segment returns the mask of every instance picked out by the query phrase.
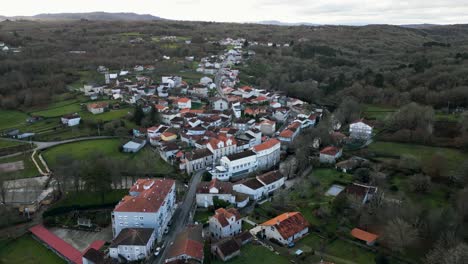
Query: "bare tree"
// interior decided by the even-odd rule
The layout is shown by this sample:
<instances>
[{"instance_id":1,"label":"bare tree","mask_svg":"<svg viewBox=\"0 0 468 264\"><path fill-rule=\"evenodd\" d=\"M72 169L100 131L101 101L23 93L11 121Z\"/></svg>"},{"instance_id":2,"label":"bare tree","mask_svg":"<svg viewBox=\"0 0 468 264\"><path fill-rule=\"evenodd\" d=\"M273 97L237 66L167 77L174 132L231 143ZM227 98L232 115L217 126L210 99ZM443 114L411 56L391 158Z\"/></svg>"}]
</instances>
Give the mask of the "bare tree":
<instances>
[{"instance_id":1,"label":"bare tree","mask_svg":"<svg viewBox=\"0 0 468 264\"><path fill-rule=\"evenodd\" d=\"M389 222L385 228L385 232L384 239L388 244L392 250L396 251L401 252L407 247L415 242L418 238L418 230L407 222L401 218L397 217Z\"/></svg>"}]
</instances>

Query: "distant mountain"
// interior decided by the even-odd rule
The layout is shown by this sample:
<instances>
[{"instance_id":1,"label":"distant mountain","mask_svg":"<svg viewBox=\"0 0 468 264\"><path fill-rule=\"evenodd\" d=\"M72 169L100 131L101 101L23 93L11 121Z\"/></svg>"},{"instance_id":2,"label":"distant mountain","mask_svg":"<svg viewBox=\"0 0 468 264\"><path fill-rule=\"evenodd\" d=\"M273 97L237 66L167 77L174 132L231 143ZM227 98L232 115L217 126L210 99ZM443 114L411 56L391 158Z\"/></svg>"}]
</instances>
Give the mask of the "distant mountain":
<instances>
[{"instance_id":1,"label":"distant mountain","mask_svg":"<svg viewBox=\"0 0 468 264\"><path fill-rule=\"evenodd\" d=\"M439 26L436 24L407 24L405 25L398 25L401 27L408 28L419 29L430 28L435 26Z\"/></svg>"},{"instance_id":2,"label":"distant mountain","mask_svg":"<svg viewBox=\"0 0 468 264\"><path fill-rule=\"evenodd\" d=\"M278 21L274 20L270 20L266 21L262 21L256 22L254 23L268 25L286 26L320 26L320 24L316 24L312 23L304 22L291 23Z\"/></svg>"},{"instance_id":3,"label":"distant mountain","mask_svg":"<svg viewBox=\"0 0 468 264\"><path fill-rule=\"evenodd\" d=\"M84 19L88 20L109 21L119 20L122 21L141 21L162 20L162 18L155 16L147 14L125 13L118 13L96 12L91 12L89 13L64 13L44 14L40 14L33 16L24 16L8 17L4 17L0 16L0 20L10 19L11 20L17 20L21 19L28 20L79 20Z\"/></svg>"}]
</instances>

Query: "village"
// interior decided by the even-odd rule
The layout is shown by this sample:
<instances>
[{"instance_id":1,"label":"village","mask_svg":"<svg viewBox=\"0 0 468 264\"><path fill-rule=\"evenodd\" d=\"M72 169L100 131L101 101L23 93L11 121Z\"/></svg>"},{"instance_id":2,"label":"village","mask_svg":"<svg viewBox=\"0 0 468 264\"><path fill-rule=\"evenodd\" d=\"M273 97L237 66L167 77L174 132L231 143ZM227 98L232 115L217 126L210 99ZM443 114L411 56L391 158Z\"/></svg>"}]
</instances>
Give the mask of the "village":
<instances>
[{"instance_id":1,"label":"village","mask_svg":"<svg viewBox=\"0 0 468 264\"><path fill-rule=\"evenodd\" d=\"M176 180L168 178L139 178L131 185L127 195L123 196L111 213L112 239L108 241L96 240L81 252L40 224L29 229L32 234L67 261L74 263L112 263L141 261L157 263L203 263L206 258L228 261L239 257L248 243L259 244L272 254L278 254L278 247L286 249L286 256L300 257L308 249L295 245L313 230L313 226L300 211L284 211L260 223L249 216L261 204L274 200L276 192L292 188L296 181L293 157L289 157L288 148L302 132L316 126L327 112L322 107L314 107L296 98L287 97L284 93L264 90L240 84L239 70L234 69L256 55L254 51L242 49L245 39L224 39L219 44L232 47L223 54L201 58L196 69L198 73L207 74L190 86L181 76L162 76L160 81L152 79L145 74L154 70L154 66L137 65L130 69L112 71L101 65L97 71L105 81L104 85L86 84L78 90L91 101L85 108L94 117L119 109L124 104L136 107L142 116L149 115L157 116L158 123L146 123L140 127L133 127L131 138L119 148L124 153L138 153L144 148L151 148L163 161L192 178L184 185L188 189L183 198L176 194ZM343 145L347 136L339 132L331 132L338 139L335 144L322 146L318 137L313 141L318 155L313 158L326 167L334 166L343 173L352 170L364 161L356 156L343 162ZM356 207L368 203L380 195L377 187L353 181L346 186L334 184L322 195L333 198L343 194L357 198ZM40 155L36 162L33 155L33 160L44 177L53 177L48 186L30 205L16 205L24 213L32 214L51 201L57 183L45 160ZM349 125L349 139L369 144L373 134L372 127L361 119ZM348 235L370 247L378 236L356 227ZM60 122L67 127L79 126L86 117L72 112L60 117ZM35 135L28 131L10 130L4 135L18 139L29 138ZM89 227L94 225L90 219L78 217L78 226ZM341 124L337 123L330 131L339 130ZM191 62L194 57L185 57ZM306 171L313 170L310 164Z\"/></svg>"}]
</instances>

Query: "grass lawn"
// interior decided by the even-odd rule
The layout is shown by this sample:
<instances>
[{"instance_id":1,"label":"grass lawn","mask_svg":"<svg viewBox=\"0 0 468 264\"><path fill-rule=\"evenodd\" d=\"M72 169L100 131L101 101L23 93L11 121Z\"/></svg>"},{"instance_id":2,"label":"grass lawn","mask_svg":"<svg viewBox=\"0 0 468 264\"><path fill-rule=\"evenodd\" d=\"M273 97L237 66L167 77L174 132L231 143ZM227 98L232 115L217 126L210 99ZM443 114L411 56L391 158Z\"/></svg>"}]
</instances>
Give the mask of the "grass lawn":
<instances>
[{"instance_id":1,"label":"grass lawn","mask_svg":"<svg viewBox=\"0 0 468 264\"><path fill-rule=\"evenodd\" d=\"M6 130L4 129L14 128L19 125L25 123L26 119L28 118L28 114L19 111L7 110L0 110L0 117L1 115L0 122L0 130Z\"/></svg>"},{"instance_id":2,"label":"grass lawn","mask_svg":"<svg viewBox=\"0 0 468 264\"><path fill-rule=\"evenodd\" d=\"M94 153L99 152L105 156L111 158L120 159L126 162L138 162L140 158L152 151L147 147L134 154L132 153L125 153L119 152L119 148L122 144L119 139L103 139L101 140L94 140L77 142L54 147L43 152L43 157L52 169L56 164L57 157L61 155L69 155L78 160L87 160L91 159ZM167 174L173 172L173 168L158 156L155 156L152 164L154 172L160 174Z\"/></svg>"},{"instance_id":3,"label":"grass lawn","mask_svg":"<svg viewBox=\"0 0 468 264\"><path fill-rule=\"evenodd\" d=\"M234 258L226 262L224 262L217 260L212 261L213 264L229 263L230 264L245 264L260 263L285 264L290 263L288 259L284 256L278 255L264 247L260 245L247 244L241 248L241 255Z\"/></svg>"},{"instance_id":4,"label":"grass lawn","mask_svg":"<svg viewBox=\"0 0 468 264\"><path fill-rule=\"evenodd\" d=\"M58 102L48 106L47 108L30 113L33 115L47 117L59 117L68 114L80 112L82 110L81 103L76 100L77 99L74 99L65 101L61 102Z\"/></svg>"},{"instance_id":5,"label":"grass lawn","mask_svg":"<svg viewBox=\"0 0 468 264\"><path fill-rule=\"evenodd\" d=\"M447 159L448 165L448 172L451 170L456 169L459 164L468 159L468 154L460 151L456 149L436 147L426 146L421 145L400 143L388 142L376 142L369 145L369 150L375 152L378 156L379 154L388 155L395 155L399 156L404 154L408 154L413 156L419 159L423 164L429 161L434 154L439 153L443 155Z\"/></svg>"},{"instance_id":6,"label":"grass lawn","mask_svg":"<svg viewBox=\"0 0 468 264\"><path fill-rule=\"evenodd\" d=\"M25 144L24 142L20 142L10 141L0 139L0 149L2 148L6 148L10 147L17 146Z\"/></svg>"},{"instance_id":7,"label":"grass lawn","mask_svg":"<svg viewBox=\"0 0 468 264\"><path fill-rule=\"evenodd\" d=\"M72 192L66 195L66 197L51 206L51 209L59 207L78 205L83 206L88 206L92 205L101 204L101 194L93 192L85 191L81 191L79 192ZM124 196L128 194L128 189L120 189L118 190L113 190L106 192L104 199L104 204L118 203Z\"/></svg>"},{"instance_id":8,"label":"grass lawn","mask_svg":"<svg viewBox=\"0 0 468 264\"><path fill-rule=\"evenodd\" d=\"M110 111L95 115L87 111L85 112L80 113L81 116L83 121L86 122L86 120L92 120L97 121L99 120L104 122L119 119L125 117L129 112L132 113L134 109L130 108L125 108L121 109L115 110L110 110Z\"/></svg>"},{"instance_id":9,"label":"grass lawn","mask_svg":"<svg viewBox=\"0 0 468 264\"><path fill-rule=\"evenodd\" d=\"M26 154L13 157L9 158L0 158L0 164L15 162L19 161L23 161L24 167L24 169L22 170L17 171L13 172L2 172L1 175L2 178L10 179L23 178L29 178L33 177L40 176L40 175L37 169L33 163L31 159L31 153L26 153Z\"/></svg>"},{"instance_id":10,"label":"grass lawn","mask_svg":"<svg viewBox=\"0 0 468 264\"><path fill-rule=\"evenodd\" d=\"M338 239L326 246L325 251L326 254L332 255L337 257L354 261L355 263L364 264L375 264L375 254L372 252L366 250L357 246Z\"/></svg>"},{"instance_id":11,"label":"grass lawn","mask_svg":"<svg viewBox=\"0 0 468 264\"><path fill-rule=\"evenodd\" d=\"M214 215L214 212L208 211L210 210L205 211L197 210L194 216L194 221L201 223L205 223L208 222L209 218Z\"/></svg>"},{"instance_id":12,"label":"grass lawn","mask_svg":"<svg viewBox=\"0 0 468 264\"><path fill-rule=\"evenodd\" d=\"M0 263L11 263L34 264L50 264L67 263L54 253L39 242L32 238L31 235L25 235L15 240L5 241L0 241Z\"/></svg>"}]
</instances>

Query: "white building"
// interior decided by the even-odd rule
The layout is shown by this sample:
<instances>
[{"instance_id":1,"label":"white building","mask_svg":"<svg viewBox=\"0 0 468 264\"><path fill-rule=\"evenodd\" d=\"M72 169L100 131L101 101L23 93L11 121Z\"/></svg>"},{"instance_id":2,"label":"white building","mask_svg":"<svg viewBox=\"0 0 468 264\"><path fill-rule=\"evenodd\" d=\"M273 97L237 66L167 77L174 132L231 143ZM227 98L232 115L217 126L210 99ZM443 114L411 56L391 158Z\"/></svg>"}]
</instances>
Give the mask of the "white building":
<instances>
[{"instance_id":1,"label":"white building","mask_svg":"<svg viewBox=\"0 0 468 264\"><path fill-rule=\"evenodd\" d=\"M175 181L168 179L140 179L130 188L129 195L126 196L117 204L112 213L112 229L114 238L118 236L121 231L125 228L154 228L156 240L160 241L164 231L172 217L175 207L176 196L175 195Z\"/></svg>"},{"instance_id":2,"label":"white building","mask_svg":"<svg viewBox=\"0 0 468 264\"><path fill-rule=\"evenodd\" d=\"M361 120L360 121L352 123L349 128L350 137L354 139L369 140L372 136L372 132L373 128Z\"/></svg>"},{"instance_id":3,"label":"white building","mask_svg":"<svg viewBox=\"0 0 468 264\"><path fill-rule=\"evenodd\" d=\"M177 100L177 105L179 109L184 109L186 108L191 109L192 105L191 107L191 99L187 98L183 97L185 98L181 98Z\"/></svg>"},{"instance_id":4,"label":"white building","mask_svg":"<svg viewBox=\"0 0 468 264\"><path fill-rule=\"evenodd\" d=\"M194 151L186 153L185 164L186 171L189 175L193 172L201 170L213 165L213 153L208 149L195 149Z\"/></svg>"},{"instance_id":5,"label":"white building","mask_svg":"<svg viewBox=\"0 0 468 264\"><path fill-rule=\"evenodd\" d=\"M287 246L293 243L306 235L309 231L309 224L302 214L299 212L287 212L265 222L259 225L260 231L256 234L262 238L273 239L285 246Z\"/></svg>"},{"instance_id":6,"label":"white building","mask_svg":"<svg viewBox=\"0 0 468 264\"><path fill-rule=\"evenodd\" d=\"M240 213L235 208L223 209L225 208L220 208L215 211L215 215L211 216L209 220L209 229L210 233L213 238L218 239L235 236L241 233L242 229L242 222Z\"/></svg>"},{"instance_id":7,"label":"white building","mask_svg":"<svg viewBox=\"0 0 468 264\"><path fill-rule=\"evenodd\" d=\"M99 114L104 113L104 112L108 107L109 106L108 103L103 102L101 103L92 103L87 105L87 110L93 114Z\"/></svg>"},{"instance_id":8,"label":"white building","mask_svg":"<svg viewBox=\"0 0 468 264\"><path fill-rule=\"evenodd\" d=\"M229 108L229 104L227 100L223 98L216 98L211 100L213 109L219 111L223 111L228 109Z\"/></svg>"},{"instance_id":9,"label":"white building","mask_svg":"<svg viewBox=\"0 0 468 264\"><path fill-rule=\"evenodd\" d=\"M271 171L259 176L252 178L247 179L234 184L233 189L235 191L247 195L250 199L255 200L260 200L267 197L276 190L284 185L285 179L279 171Z\"/></svg>"},{"instance_id":10,"label":"white building","mask_svg":"<svg viewBox=\"0 0 468 264\"><path fill-rule=\"evenodd\" d=\"M71 115L66 115L61 117L61 120L62 124L66 125L70 127L74 126L79 125L81 118L78 114L69 114Z\"/></svg>"},{"instance_id":11,"label":"white building","mask_svg":"<svg viewBox=\"0 0 468 264\"><path fill-rule=\"evenodd\" d=\"M109 248L109 253L110 257L115 259L124 258L129 262L134 261L142 260L147 258L151 255L151 251L153 247L155 240L155 233L153 228L124 228L113 240Z\"/></svg>"},{"instance_id":12,"label":"white building","mask_svg":"<svg viewBox=\"0 0 468 264\"><path fill-rule=\"evenodd\" d=\"M257 169L257 158L255 153L251 150L247 150L242 152L222 157L220 161L220 166L216 166L215 169L210 171L213 177L223 181L227 181L234 178L253 172Z\"/></svg>"},{"instance_id":13,"label":"white building","mask_svg":"<svg viewBox=\"0 0 468 264\"><path fill-rule=\"evenodd\" d=\"M233 138L235 137L219 135L217 138L210 138L206 146L213 154L213 162L216 163L224 156L233 154L237 152L237 141Z\"/></svg>"},{"instance_id":14,"label":"white building","mask_svg":"<svg viewBox=\"0 0 468 264\"><path fill-rule=\"evenodd\" d=\"M257 154L257 161L258 165L257 169L264 170L275 166L280 162L281 142L277 139L274 138L255 146L251 149Z\"/></svg>"},{"instance_id":15,"label":"white building","mask_svg":"<svg viewBox=\"0 0 468 264\"><path fill-rule=\"evenodd\" d=\"M130 153L135 153L142 149L146 144L146 140L134 139L125 144L124 146L123 144L123 152Z\"/></svg>"},{"instance_id":16,"label":"white building","mask_svg":"<svg viewBox=\"0 0 468 264\"><path fill-rule=\"evenodd\" d=\"M319 158L321 163L335 163L337 159L341 157L342 155L342 149L337 147L331 146L325 148L320 151L320 158Z\"/></svg>"},{"instance_id":17,"label":"white building","mask_svg":"<svg viewBox=\"0 0 468 264\"><path fill-rule=\"evenodd\" d=\"M249 199L248 196L242 195L233 191L233 184L229 182L224 182L220 181L215 178L209 182L200 182L197 187L196 196L196 202L198 207L202 207L207 208L214 205L214 199L217 199L228 202L241 208L247 205Z\"/></svg>"}]
</instances>

